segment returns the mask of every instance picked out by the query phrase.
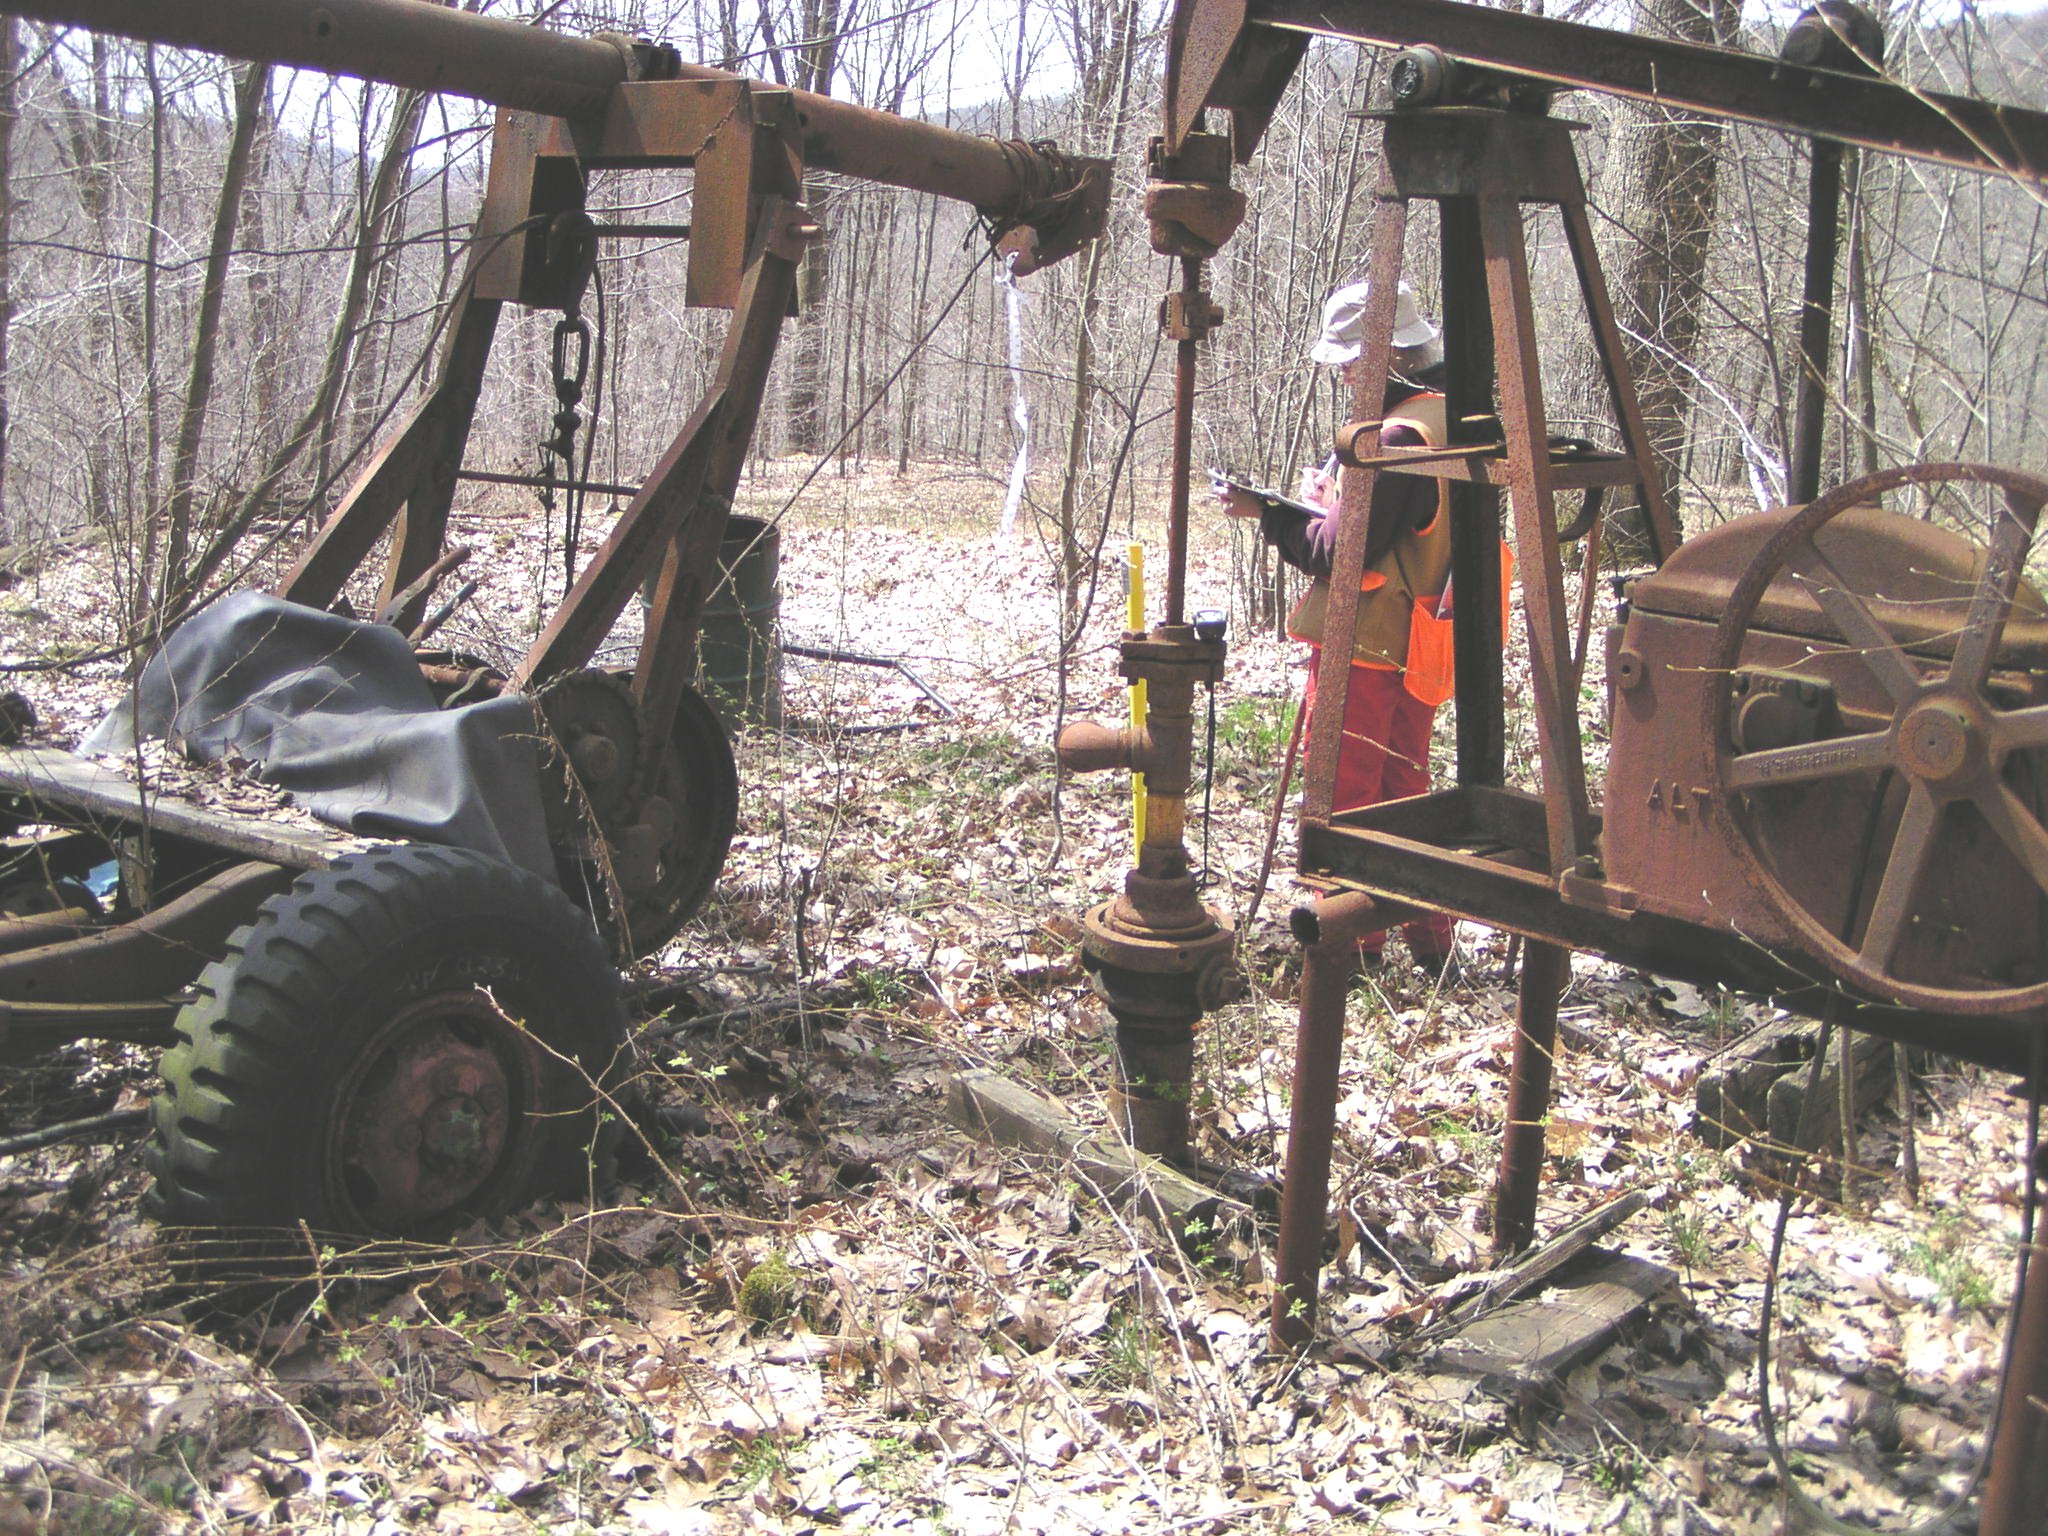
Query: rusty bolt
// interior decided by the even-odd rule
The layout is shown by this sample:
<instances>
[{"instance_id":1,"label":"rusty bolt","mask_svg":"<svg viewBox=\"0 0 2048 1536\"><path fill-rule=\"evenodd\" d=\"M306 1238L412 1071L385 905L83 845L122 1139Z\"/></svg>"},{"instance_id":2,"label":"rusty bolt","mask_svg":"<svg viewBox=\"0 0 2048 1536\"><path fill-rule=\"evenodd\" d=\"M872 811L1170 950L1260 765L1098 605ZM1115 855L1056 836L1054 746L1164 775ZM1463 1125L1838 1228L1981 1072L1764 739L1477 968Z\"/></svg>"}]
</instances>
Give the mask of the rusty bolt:
<instances>
[{"instance_id":1,"label":"rusty bolt","mask_svg":"<svg viewBox=\"0 0 2048 1536\"><path fill-rule=\"evenodd\" d=\"M616 776L622 764L622 754L617 743L609 736L600 732L590 732L579 735L568 745L568 754L580 779L586 784L605 784Z\"/></svg>"}]
</instances>

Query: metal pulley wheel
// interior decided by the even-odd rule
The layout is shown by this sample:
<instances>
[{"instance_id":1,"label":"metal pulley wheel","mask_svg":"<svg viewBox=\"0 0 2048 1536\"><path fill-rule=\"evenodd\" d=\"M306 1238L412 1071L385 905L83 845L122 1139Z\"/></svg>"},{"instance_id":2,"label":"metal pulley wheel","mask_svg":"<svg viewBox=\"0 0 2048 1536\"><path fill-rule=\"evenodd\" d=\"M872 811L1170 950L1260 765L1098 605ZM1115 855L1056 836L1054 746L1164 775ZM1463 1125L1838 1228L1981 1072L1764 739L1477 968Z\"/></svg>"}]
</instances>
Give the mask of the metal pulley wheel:
<instances>
[{"instance_id":1,"label":"metal pulley wheel","mask_svg":"<svg viewBox=\"0 0 2048 1536\"><path fill-rule=\"evenodd\" d=\"M628 861L624 920L626 945L635 955L650 955L665 945L709 897L726 860L736 826L739 804L739 778L730 740L719 713L694 688L683 687L668 738L657 745L645 733L635 795L635 822L622 833L620 851Z\"/></svg>"},{"instance_id":2,"label":"metal pulley wheel","mask_svg":"<svg viewBox=\"0 0 2048 1536\"><path fill-rule=\"evenodd\" d=\"M638 712L627 675L586 668L553 678L537 694L536 701L544 728L542 759L543 799L551 842L559 849L572 847L591 835L593 821L598 832L607 835L633 805L641 748Z\"/></svg>"},{"instance_id":3,"label":"metal pulley wheel","mask_svg":"<svg viewBox=\"0 0 2048 1536\"><path fill-rule=\"evenodd\" d=\"M625 673L583 669L551 680L536 697L549 739L543 758L543 796L551 841L564 868L564 882L598 913L601 930L626 954L649 957L667 943L707 899L724 864L738 816L738 774L725 728L713 708L694 689L684 688L666 741L653 744Z\"/></svg>"},{"instance_id":4,"label":"metal pulley wheel","mask_svg":"<svg viewBox=\"0 0 2048 1536\"><path fill-rule=\"evenodd\" d=\"M1893 469L1843 486L1795 512L1757 553L1734 587L1707 666L1728 683L1708 689L1703 727L1714 747L1716 814L1759 895L1782 916L1807 951L1861 993L1901 1005L1951 1014L2003 1015L2048 1005L2048 979L2037 954L2048 881L2048 834L2035 775L2048 741L2048 679L2036 641L2048 632L2048 607L2027 577L2048 478L1964 462ZM1759 610L1777 583L1773 600L1815 604L1831 641L1808 643L1809 654L1868 675L1854 679L1883 704L1843 719L1838 732L1787 742L1738 718L1742 669ZM1824 917L1792 892L1766 826L1794 794L1816 790L1869 803L1871 836L1830 856L1865 862L1844 909ZM1952 579L1929 584L1929 572L1863 573L1864 592L1843 571L1851 545L1816 541L1841 515L1901 489L1915 493L1930 521L1945 522L1971 541ZM1953 962L1989 917L2011 923L2017 936L2007 974L1959 975Z\"/></svg>"}]
</instances>

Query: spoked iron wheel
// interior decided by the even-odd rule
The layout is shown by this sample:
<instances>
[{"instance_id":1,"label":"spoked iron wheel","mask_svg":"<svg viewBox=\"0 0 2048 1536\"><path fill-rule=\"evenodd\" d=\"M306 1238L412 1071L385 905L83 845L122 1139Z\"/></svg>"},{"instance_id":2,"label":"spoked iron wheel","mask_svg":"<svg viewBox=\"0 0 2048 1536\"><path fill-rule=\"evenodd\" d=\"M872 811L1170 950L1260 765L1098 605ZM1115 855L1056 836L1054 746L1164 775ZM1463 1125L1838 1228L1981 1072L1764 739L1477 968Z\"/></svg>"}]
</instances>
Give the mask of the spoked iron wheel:
<instances>
[{"instance_id":1,"label":"spoked iron wheel","mask_svg":"<svg viewBox=\"0 0 2048 1536\"><path fill-rule=\"evenodd\" d=\"M2048 479L1996 467L1944 462L1900 468L1852 482L1800 509L1765 543L1733 589L1708 665L1731 684L1709 690L1705 726L1713 742L1722 820L1759 891L1793 928L1804 947L1850 985L1876 998L1928 1011L1976 1015L2007 1014L2048 1004L2048 981L2039 975L1962 977L1933 960L1945 915L1935 890L1978 878L1993 890L2001 880L2030 897L2030 921L2048 889L2048 834L2032 791L2032 750L2048 747L2048 707L2026 675L2014 676L2001 652L2016 611L2038 629L2048 611L2026 575ZM1836 736L1746 751L1737 749L1734 684L1761 603L1774 584L1815 604L1836 641L1826 648L1866 669L1887 706ZM1842 514L1910 486L1929 508L1957 513L1976 549L1946 596L1908 603L1889 593L1859 592L1842 571L1844 545L1823 536ZM1801 786L1865 793L1874 782L1894 830L1833 856L1866 860L1862 898L1839 924L1824 920L1789 888L1763 827L1773 796ZM1980 863L1959 873L1953 863L1965 856Z\"/></svg>"},{"instance_id":2,"label":"spoked iron wheel","mask_svg":"<svg viewBox=\"0 0 2048 1536\"><path fill-rule=\"evenodd\" d=\"M470 1218L507 1211L545 1194L585 1192L614 1135L606 1100L621 1071L624 1022L615 973L588 917L558 891L521 871L463 850L412 844L343 858L268 901L205 972L176 1025L178 1043L165 1054L148 1163L157 1180L153 1210L166 1223L255 1232L298 1229L371 1237L439 1237Z\"/></svg>"}]
</instances>

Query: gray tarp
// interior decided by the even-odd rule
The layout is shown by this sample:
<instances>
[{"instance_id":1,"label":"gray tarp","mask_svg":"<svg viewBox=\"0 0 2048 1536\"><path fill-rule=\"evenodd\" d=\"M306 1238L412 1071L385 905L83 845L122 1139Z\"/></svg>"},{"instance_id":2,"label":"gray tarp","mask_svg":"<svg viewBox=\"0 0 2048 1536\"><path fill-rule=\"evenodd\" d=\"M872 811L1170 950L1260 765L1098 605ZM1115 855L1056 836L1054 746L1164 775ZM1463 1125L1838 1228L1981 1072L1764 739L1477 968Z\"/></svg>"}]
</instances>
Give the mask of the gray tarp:
<instances>
[{"instance_id":1,"label":"gray tarp","mask_svg":"<svg viewBox=\"0 0 2048 1536\"><path fill-rule=\"evenodd\" d=\"M536 720L530 698L512 694L449 710L439 710L405 638L391 627L338 616L247 591L223 599L179 627L147 665L136 688L81 744L85 753L124 753L140 738L163 737L197 759L241 757L259 764L261 778L289 792L308 812L358 835L410 838L467 848L556 880L540 799Z\"/></svg>"}]
</instances>

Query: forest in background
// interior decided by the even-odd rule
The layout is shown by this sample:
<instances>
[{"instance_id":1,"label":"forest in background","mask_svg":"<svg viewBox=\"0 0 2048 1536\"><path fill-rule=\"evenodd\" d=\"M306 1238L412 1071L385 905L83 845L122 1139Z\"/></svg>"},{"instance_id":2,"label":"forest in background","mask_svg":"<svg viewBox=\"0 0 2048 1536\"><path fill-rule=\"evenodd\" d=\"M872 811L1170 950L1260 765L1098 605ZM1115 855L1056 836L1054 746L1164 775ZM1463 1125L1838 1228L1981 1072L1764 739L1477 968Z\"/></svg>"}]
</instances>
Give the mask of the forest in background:
<instances>
[{"instance_id":1,"label":"forest in background","mask_svg":"<svg viewBox=\"0 0 2048 1536\"><path fill-rule=\"evenodd\" d=\"M0 536L16 544L104 529L124 553L123 620L144 630L224 585L332 504L399 408L425 388L484 173L490 114L482 105L9 22L0 129ZM468 7L576 32L615 28L673 41L687 57L886 109L1113 158L1118 182L1106 239L1007 293L964 207L814 172L805 194L827 233L810 257L757 442L759 453L973 466L1001 479L1028 443L1027 508L1074 591L1108 521L1120 530L1155 509L1171 379L1153 317L1173 273L1147 249L1138 205L1148 137L1157 125L1165 8L1158 0L889 4L879 0L466 0ZM1605 265L1681 514L1696 524L1780 498L1793 403L1807 148L1786 136L1572 94L1556 110L1589 126L1581 141ZM1913 459L1973 458L2039 469L2048 459L2032 431L2047 334L2042 200L2012 181L1872 155L1850 182L1826 461L1830 480ZM1198 457L1282 479L1321 450L1336 405L1329 375L1304 359L1324 293L1359 274L1368 236L1384 53L1317 42L1241 183L1251 210L1209 277L1228 318L1211 349L1200 404ZM597 481L635 483L707 381L724 314L684 308L680 243L611 241L585 309L600 337L588 471ZM2040 99L2048 15L1953 14L1912 3L1885 15L1890 69L1911 82L2023 103ZM468 468L530 474L549 428L548 315L513 316L493 360ZM1554 430L1602 436L1579 301L1555 216L1531 215ZM1630 15L1568 14L1772 53L1795 7L1745 14L1726 0L1635 0ZM601 221L687 222L688 174L604 172L590 202ZM1272 612L1260 553L1247 549L1240 592L1256 617ZM1436 231L1428 217L1414 223L1410 267L1427 295Z\"/></svg>"},{"instance_id":2,"label":"forest in background","mask_svg":"<svg viewBox=\"0 0 2048 1536\"><path fill-rule=\"evenodd\" d=\"M1461 979L1392 967L1351 994L1325 1350L1274 1369L1260 1269L1147 1239L1056 1160L1019 1157L952 1132L940 1086L963 1068L995 1068L1089 1115L1108 1073L1109 1021L1074 960L1075 914L1111 893L1129 858L1127 785L1108 775L1047 789L1055 721L1124 703L1104 654L1121 619L1107 562L1092 616L1075 610L1098 534L1157 525L1171 359L1153 324L1170 265L1146 251L1137 197L1158 112L1161 6L1127 1L538 6L478 5L571 30L623 25L766 79L1116 158L1110 237L1019 288L1032 559L987 558L1017 443L1007 293L961 208L825 177L807 195L828 233L778 364L744 504L766 511L802 481L782 554L790 629L907 657L954 707L848 667L790 666L790 730L742 732L743 821L718 898L638 989L652 1126L620 1185L468 1229L447 1268L212 1328L164 1306L167 1244L139 1206L148 1180L133 1142L71 1144L11 1158L0 1197L0 1527L121 1536L156 1530L702 1532L813 1527L947 1533L1321 1529L1755 1536L1777 1530L1781 1485L1760 1443L1756 1363L1775 1164L1694 1136L1702 1063L1777 1018L1770 1001L1652 981L1581 956L1568 996L1541 1217L1548 1233L1628 1192L1649 1201L1616 1244L1680 1278L1641 1330L1571 1373L1558 1400L1452 1394L1407 1351L1481 1264L1516 1008L1505 937L1468 923ZM14 25L0 120L0 381L7 413L1 566L50 557L0 604L0 648L15 666L59 739L96 718L119 685L121 647L296 541L423 385L481 184L488 113L472 105ZM1833 1183L1791 1222L1777 1357L1785 1442L1827 1508L1893 1529L1964 1490L1991 1400L2023 1186L2024 1111L1995 1077L1941 1071L1845 1136ZM1572 96L1607 266L1691 527L1773 498L1784 476L1806 177L1805 149L1781 139ZM2032 435L2044 305L2039 198L1999 180L1871 157L1857 191L1827 473L1952 454L2043 468ZM1337 402L1305 355L1323 294L1364 260L1384 55L1316 46L1243 184L1251 213L1208 280L1230 317L1205 364L1198 455L1280 476L1319 450ZM1252 1172L1277 1172L1286 1121L1296 955L1280 889L1251 917L1296 683L1286 646L1239 629L1204 781L1201 862L1241 924L1251 991L1201 1031L1202 1145ZM680 247L612 248L585 311L604 340L591 475L635 481L706 382L723 315L684 309ZM1996 98L2038 101L2043 18L1890 19L1900 72ZM469 486L456 525L486 549L474 633L548 613L563 581L527 492ZM530 473L548 426L550 314L506 317L470 465ZM59 1122L141 1103L157 1083L153 1052L101 1046L0 1078L0 1122ZM1533 220L1556 424L1582 430L1587 371L1557 229ZM590 201L604 220L687 223L689 178L603 174ZM1647 0L1633 22L1773 50L1792 6L1752 19ZM1211 522L1195 544L1191 591L1219 592L1229 539ZM1251 537L1237 538L1239 602L1270 609ZM1512 772L1534 773L1534 716L1510 710ZM272 806L232 775L210 791L240 816ZM1429 290L1434 242L1422 217L1410 265Z\"/></svg>"}]
</instances>

